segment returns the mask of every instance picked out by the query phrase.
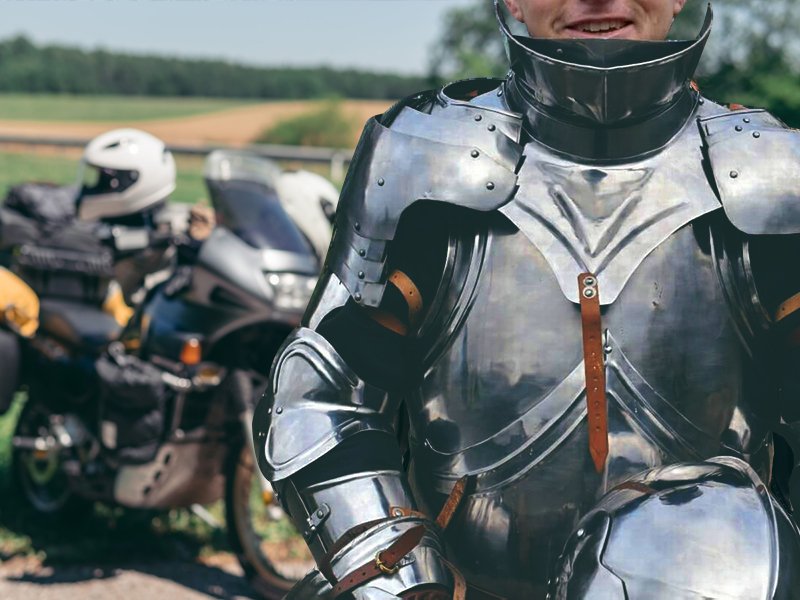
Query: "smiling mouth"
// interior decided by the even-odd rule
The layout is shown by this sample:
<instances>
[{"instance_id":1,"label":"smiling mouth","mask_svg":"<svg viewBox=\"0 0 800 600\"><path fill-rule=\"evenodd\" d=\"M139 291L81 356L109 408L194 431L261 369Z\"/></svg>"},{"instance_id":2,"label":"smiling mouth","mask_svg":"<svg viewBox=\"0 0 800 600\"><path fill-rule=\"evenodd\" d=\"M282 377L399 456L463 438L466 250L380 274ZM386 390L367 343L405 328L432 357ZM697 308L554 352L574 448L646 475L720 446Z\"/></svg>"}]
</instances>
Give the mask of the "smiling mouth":
<instances>
[{"instance_id":1,"label":"smiling mouth","mask_svg":"<svg viewBox=\"0 0 800 600\"><path fill-rule=\"evenodd\" d=\"M630 21L616 19L595 21L589 21L581 23L576 23L565 27L571 34L576 34L581 37L588 36L608 36L620 31L632 24Z\"/></svg>"}]
</instances>

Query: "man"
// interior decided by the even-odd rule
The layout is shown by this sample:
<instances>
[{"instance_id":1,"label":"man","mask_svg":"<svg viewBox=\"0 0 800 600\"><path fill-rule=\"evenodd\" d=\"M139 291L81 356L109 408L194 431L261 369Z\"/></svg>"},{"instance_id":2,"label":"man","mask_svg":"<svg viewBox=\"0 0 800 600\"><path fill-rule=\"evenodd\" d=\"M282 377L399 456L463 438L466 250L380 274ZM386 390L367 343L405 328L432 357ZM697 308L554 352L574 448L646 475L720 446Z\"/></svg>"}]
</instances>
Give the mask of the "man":
<instances>
[{"instance_id":1,"label":"man","mask_svg":"<svg viewBox=\"0 0 800 600\"><path fill-rule=\"evenodd\" d=\"M790 439L797 414L792 367L796 349L800 284L784 277L798 254L800 139L764 111L729 110L702 98L690 82L710 30L710 11L697 41L661 42L683 0L505 0L513 16L525 23L532 37L514 37L500 18L513 68L504 82L466 81L407 99L367 125L344 189L326 271L303 327L290 338L276 361L271 389L257 410L254 431L263 471L273 482L320 566L291 597L420 598L468 597L541 598L800 598L800 543L788 514L792 460L770 432L779 425ZM780 503L767 491L769 484L784 496Z\"/></svg>"}]
</instances>

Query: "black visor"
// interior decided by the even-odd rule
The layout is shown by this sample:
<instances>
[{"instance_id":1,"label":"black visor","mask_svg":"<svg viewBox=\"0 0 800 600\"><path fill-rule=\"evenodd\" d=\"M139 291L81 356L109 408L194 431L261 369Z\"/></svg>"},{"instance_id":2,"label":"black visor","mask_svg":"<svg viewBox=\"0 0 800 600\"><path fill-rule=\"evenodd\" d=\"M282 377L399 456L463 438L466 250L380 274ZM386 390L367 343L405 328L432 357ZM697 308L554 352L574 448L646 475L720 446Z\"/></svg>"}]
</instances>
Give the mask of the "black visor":
<instances>
[{"instance_id":1,"label":"black visor","mask_svg":"<svg viewBox=\"0 0 800 600\"><path fill-rule=\"evenodd\" d=\"M128 171L122 170L118 170L86 164L84 170L81 192L81 196L89 196L106 194L111 193L120 193L129 188L138 180L139 175L138 171L132 170Z\"/></svg>"}]
</instances>

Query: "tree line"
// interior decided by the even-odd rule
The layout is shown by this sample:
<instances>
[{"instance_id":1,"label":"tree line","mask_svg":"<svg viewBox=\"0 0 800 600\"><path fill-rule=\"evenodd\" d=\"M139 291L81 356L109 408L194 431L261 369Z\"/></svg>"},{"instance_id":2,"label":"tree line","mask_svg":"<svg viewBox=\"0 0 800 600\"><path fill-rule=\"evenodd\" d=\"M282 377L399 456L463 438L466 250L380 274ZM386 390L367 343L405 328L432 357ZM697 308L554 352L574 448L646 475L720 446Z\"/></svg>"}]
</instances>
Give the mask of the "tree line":
<instances>
[{"instance_id":1,"label":"tree line","mask_svg":"<svg viewBox=\"0 0 800 600\"><path fill-rule=\"evenodd\" d=\"M241 65L220 60L201 60L127 54L99 49L90 51L58 45L37 45L23 35L0 41L0 92L139 95L146 96L193 96L273 99L320 98L333 96L368 99L397 99L435 84L429 78L325 67L311 68L265 68Z\"/></svg>"}]
</instances>

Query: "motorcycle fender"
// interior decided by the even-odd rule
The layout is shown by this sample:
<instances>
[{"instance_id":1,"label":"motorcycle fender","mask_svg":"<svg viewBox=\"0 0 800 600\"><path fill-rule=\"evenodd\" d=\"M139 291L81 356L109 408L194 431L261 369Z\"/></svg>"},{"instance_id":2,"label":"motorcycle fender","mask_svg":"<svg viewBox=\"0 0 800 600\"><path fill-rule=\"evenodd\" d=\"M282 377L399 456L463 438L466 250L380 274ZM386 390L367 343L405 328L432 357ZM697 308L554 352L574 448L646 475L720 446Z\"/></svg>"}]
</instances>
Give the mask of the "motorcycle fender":
<instances>
[{"instance_id":1,"label":"motorcycle fender","mask_svg":"<svg viewBox=\"0 0 800 600\"><path fill-rule=\"evenodd\" d=\"M0 329L0 414L4 414L9 409L19 384L20 356L20 345L18 337L11 332Z\"/></svg>"}]
</instances>

